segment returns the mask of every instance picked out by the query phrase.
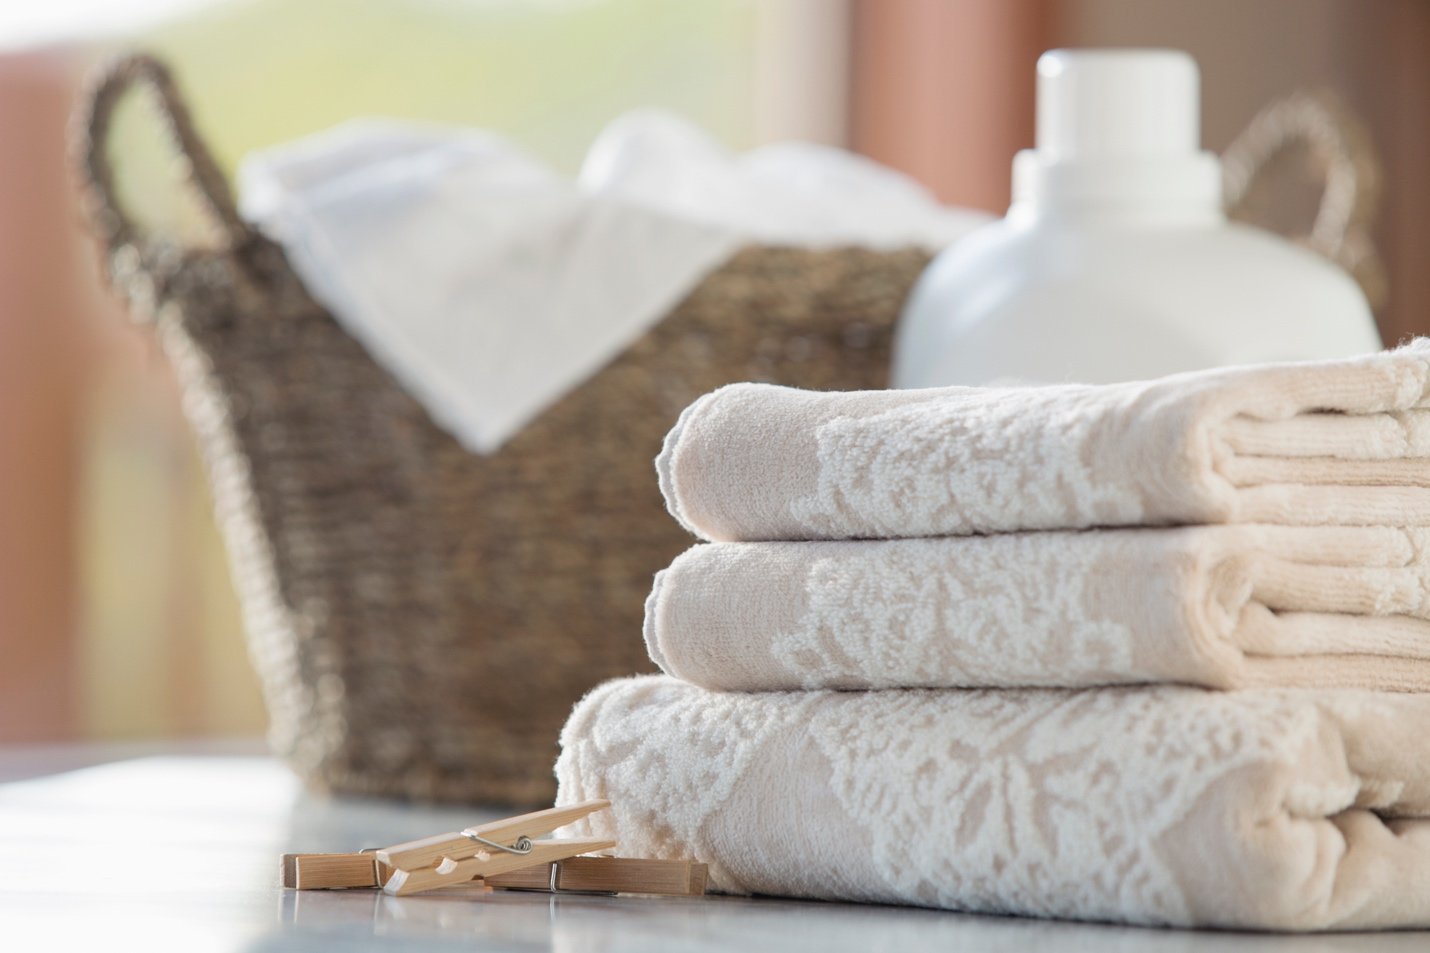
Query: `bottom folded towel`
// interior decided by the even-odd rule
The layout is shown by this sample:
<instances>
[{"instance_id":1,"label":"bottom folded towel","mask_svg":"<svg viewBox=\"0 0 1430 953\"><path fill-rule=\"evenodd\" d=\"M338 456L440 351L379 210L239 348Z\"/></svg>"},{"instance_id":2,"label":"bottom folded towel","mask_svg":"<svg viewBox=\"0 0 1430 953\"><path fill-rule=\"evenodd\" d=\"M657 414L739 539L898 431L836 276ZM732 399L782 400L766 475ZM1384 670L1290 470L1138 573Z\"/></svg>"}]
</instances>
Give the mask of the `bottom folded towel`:
<instances>
[{"instance_id":1,"label":"bottom folded towel","mask_svg":"<svg viewBox=\"0 0 1430 953\"><path fill-rule=\"evenodd\" d=\"M1294 690L1224 693L1177 686L1060 690L940 690L740 694L711 692L662 675L607 682L578 705L562 735L559 803L606 797L614 806L576 825L583 835L615 837L631 855L704 861L718 890L1146 924L1302 930L1430 926L1430 696Z\"/></svg>"}]
</instances>

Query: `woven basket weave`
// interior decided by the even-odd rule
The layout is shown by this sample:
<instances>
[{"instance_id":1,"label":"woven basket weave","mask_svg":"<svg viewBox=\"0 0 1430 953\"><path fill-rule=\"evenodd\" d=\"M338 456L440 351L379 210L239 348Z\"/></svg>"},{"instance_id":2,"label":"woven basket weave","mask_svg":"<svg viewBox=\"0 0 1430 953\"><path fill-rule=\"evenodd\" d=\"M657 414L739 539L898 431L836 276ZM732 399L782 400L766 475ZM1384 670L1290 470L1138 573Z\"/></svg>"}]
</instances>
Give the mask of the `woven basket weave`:
<instances>
[{"instance_id":1,"label":"woven basket weave","mask_svg":"<svg viewBox=\"0 0 1430 953\"><path fill-rule=\"evenodd\" d=\"M309 783L325 789L426 799L536 803L550 800L557 733L574 700L601 679L649 669L639 629L652 575L692 542L664 511L650 460L683 406L722 383L755 378L822 390L884 386L892 325L906 293L927 261L926 253L750 247L737 254L618 359L559 401L492 456L471 456L430 418L308 294L278 248L237 216L227 184L197 136L166 69L151 57L130 55L101 71L85 103L78 141L94 226L106 248L110 279L137 318L151 322L181 381L187 415L198 434L271 720L271 743ZM223 237L218 248L186 247L139 231L117 201L105 142L115 104L136 81L152 87L196 194Z\"/></svg>"}]
</instances>

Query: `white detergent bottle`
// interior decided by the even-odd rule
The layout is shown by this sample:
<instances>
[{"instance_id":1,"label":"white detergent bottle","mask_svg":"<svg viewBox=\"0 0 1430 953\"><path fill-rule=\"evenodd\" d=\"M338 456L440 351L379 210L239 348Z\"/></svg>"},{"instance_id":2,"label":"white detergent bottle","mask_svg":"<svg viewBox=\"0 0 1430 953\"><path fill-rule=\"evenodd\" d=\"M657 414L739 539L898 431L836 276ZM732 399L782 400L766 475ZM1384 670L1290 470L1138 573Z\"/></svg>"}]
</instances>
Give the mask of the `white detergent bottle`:
<instances>
[{"instance_id":1,"label":"white detergent bottle","mask_svg":"<svg viewBox=\"0 0 1430 953\"><path fill-rule=\"evenodd\" d=\"M1196 62L1184 52L1159 50L1056 50L1038 60L1036 148L1018 153L1013 165L1013 201L1006 217L972 232L935 259L918 282L901 316L895 344L893 386L909 388L957 384L1086 382L1099 383L1140 379L1219 365L1340 357L1377 350L1382 346L1370 309L1357 284L1335 265L1270 233L1227 221L1222 210L1220 160L1199 148L1199 80Z\"/></svg>"}]
</instances>

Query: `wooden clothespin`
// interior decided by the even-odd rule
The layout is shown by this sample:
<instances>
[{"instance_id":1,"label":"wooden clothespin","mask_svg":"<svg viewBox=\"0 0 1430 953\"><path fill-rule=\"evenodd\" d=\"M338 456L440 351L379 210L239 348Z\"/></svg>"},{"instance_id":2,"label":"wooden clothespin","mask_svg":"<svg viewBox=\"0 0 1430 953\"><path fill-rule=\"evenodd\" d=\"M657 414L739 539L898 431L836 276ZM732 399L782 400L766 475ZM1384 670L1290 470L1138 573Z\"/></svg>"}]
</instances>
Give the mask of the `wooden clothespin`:
<instances>
[{"instance_id":1,"label":"wooden clothespin","mask_svg":"<svg viewBox=\"0 0 1430 953\"><path fill-rule=\"evenodd\" d=\"M708 878L707 865L694 862L600 856L574 858L526 867L474 881L490 888L556 893L647 894L673 896L699 896L705 894ZM304 854L283 854L280 881L282 886L299 890L370 889L382 887L392 875L392 868L377 860L374 851L351 853Z\"/></svg>"},{"instance_id":2,"label":"wooden clothespin","mask_svg":"<svg viewBox=\"0 0 1430 953\"><path fill-rule=\"evenodd\" d=\"M610 805L606 800L593 800L562 807L549 809L376 850L374 860L393 869L382 888L389 894L401 896L483 878L615 847L615 840L583 838L533 840Z\"/></svg>"},{"instance_id":3,"label":"wooden clothespin","mask_svg":"<svg viewBox=\"0 0 1430 953\"><path fill-rule=\"evenodd\" d=\"M708 867L702 863L602 856L598 857L577 857L553 863L546 867L529 867L486 879L486 885L500 889L538 891L554 893L643 894L674 896L701 896L707 891Z\"/></svg>"},{"instance_id":4,"label":"wooden clothespin","mask_svg":"<svg viewBox=\"0 0 1430 953\"><path fill-rule=\"evenodd\" d=\"M478 883L490 888L565 893L635 893L698 897L706 891L707 865L691 862L579 855L616 846L614 841L597 839L533 839L609 806L606 800L596 800L545 810L377 850L330 854L283 854L280 878L283 886L301 890L367 888L381 888L394 895L407 895L440 887Z\"/></svg>"}]
</instances>

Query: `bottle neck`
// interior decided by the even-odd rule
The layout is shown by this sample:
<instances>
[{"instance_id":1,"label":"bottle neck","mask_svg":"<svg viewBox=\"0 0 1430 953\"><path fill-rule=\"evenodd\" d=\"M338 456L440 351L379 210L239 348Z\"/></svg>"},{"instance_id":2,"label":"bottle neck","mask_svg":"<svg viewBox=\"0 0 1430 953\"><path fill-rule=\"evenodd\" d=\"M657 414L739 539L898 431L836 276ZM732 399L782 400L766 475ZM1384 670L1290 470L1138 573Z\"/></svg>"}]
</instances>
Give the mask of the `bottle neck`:
<instances>
[{"instance_id":1,"label":"bottle neck","mask_svg":"<svg viewBox=\"0 0 1430 953\"><path fill-rule=\"evenodd\" d=\"M1216 225L1224 222L1220 162L1213 153L1199 152L1177 155L1049 161L1036 150L1024 150L1016 155L1013 166L1013 201L1009 211L1009 219L1089 219L1143 222L1172 225Z\"/></svg>"}]
</instances>

